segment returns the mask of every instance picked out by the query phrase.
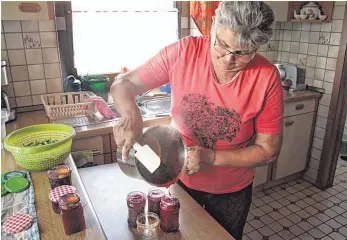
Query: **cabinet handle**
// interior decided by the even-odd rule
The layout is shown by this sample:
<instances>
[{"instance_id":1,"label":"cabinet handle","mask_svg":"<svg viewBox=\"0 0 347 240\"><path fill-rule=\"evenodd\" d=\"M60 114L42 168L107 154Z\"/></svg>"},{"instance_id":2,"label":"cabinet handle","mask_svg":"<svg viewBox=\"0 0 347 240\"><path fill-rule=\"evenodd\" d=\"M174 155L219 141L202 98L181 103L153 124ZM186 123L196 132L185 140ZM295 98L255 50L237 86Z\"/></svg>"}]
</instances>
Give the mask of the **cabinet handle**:
<instances>
[{"instance_id":1,"label":"cabinet handle","mask_svg":"<svg viewBox=\"0 0 347 240\"><path fill-rule=\"evenodd\" d=\"M19 6L19 10L22 12L33 13L37 13L41 11L41 6L39 4L35 3L20 3Z\"/></svg>"},{"instance_id":2,"label":"cabinet handle","mask_svg":"<svg viewBox=\"0 0 347 240\"><path fill-rule=\"evenodd\" d=\"M300 110L304 109L304 104L299 104L298 105L297 104L295 108L297 109L295 110Z\"/></svg>"},{"instance_id":3,"label":"cabinet handle","mask_svg":"<svg viewBox=\"0 0 347 240\"><path fill-rule=\"evenodd\" d=\"M293 120L289 120L285 122L285 125L286 127L291 126L295 123L294 122Z\"/></svg>"},{"instance_id":4,"label":"cabinet handle","mask_svg":"<svg viewBox=\"0 0 347 240\"><path fill-rule=\"evenodd\" d=\"M97 149L93 149L91 150L93 154L93 156L99 155L102 153Z\"/></svg>"}]
</instances>

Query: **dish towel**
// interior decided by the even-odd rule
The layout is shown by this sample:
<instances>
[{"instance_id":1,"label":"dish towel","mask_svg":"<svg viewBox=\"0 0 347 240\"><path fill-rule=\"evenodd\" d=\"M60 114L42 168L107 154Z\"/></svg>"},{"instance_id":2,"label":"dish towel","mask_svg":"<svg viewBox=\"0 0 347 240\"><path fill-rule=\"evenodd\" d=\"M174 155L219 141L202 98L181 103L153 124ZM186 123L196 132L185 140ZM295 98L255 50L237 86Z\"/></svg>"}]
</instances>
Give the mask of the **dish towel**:
<instances>
[{"instance_id":1,"label":"dish towel","mask_svg":"<svg viewBox=\"0 0 347 240\"><path fill-rule=\"evenodd\" d=\"M1 197L1 211L2 209L1 218L1 224L2 228L1 235L1 239L10 240L39 240L40 236L38 227L36 210L35 205L34 186L33 186L31 177L29 172L25 172L28 180L30 183L30 187L23 192L15 193L9 193L6 195ZM7 218L20 213L29 215L33 217L33 225L26 230L19 233L13 235L7 233L3 231L3 225Z\"/></svg>"},{"instance_id":2,"label":"dish towel","mask_svg":"<svg viewBox=\"0 0 347 240\"><path fill-rule=\"evenodd\" d=\"M215 14L215 10L216 10L219 4L219 1L190 1L190 14L194 21L197 27L203 36L204 35L210 35L211 28L212 24L212 18Z\"/></svg>"}]
</instances>

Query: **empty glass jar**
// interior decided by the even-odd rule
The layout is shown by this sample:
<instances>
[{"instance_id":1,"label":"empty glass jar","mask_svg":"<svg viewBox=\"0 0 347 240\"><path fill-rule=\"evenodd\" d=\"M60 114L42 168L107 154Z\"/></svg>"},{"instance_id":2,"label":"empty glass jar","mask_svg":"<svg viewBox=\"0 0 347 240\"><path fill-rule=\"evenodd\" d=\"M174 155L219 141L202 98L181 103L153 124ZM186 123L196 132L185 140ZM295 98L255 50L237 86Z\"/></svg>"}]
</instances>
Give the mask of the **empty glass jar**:
<instances>
[{"instance_id":1,"label":"empty glass jar","mask_svg":"<svg viewBox=\"0 0 347 240\"><path fill-rule=\"evenodd\" d=\"M142 239L151 240L158 239L159 235L159 226L160 220L158 215L154 213L150 212L146 213L144 213L140 214L137 218L137 229L138 233L141 238Z\"/></svg>"}]
</instances>

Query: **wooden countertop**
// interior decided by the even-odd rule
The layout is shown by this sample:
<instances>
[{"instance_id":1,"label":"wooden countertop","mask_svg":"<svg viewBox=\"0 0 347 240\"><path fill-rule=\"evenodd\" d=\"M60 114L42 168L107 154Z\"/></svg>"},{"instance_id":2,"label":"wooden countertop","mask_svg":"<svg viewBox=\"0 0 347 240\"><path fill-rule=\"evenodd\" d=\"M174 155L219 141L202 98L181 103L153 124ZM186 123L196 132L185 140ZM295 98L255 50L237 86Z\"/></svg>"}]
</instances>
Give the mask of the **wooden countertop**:
<instances>
[{"instance_id":1,"label":"wooden countertop","mask_svg":"<svg viewBox=\"0 0 347 240\"><path fill-rule=\"evenodd\" d=\"M128 230L127 221L128 211L126 201L127 194L132 191L140 191L147 193L150 187L154 187L139 179L134 179L127 176L122 172L117 163L116 163L87 168L79 169L79 173L93 206L108 239L138 239L135 229ZM166 234L162 232L159 239L171 240L176 239L197 239L232 240L233 238L194 200L178 185L176 184L171 187L170 191L178 197L181 203L180 216L180 227L179 232L172 234Z\"/></svg>"}]
</instances>

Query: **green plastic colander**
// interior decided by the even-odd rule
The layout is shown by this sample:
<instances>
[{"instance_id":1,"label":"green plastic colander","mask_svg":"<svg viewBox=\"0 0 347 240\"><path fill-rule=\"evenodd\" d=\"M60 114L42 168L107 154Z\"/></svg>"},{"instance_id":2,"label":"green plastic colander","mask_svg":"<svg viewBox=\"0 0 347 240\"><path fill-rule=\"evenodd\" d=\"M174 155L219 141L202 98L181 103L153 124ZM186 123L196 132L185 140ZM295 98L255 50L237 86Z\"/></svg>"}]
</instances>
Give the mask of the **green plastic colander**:
<instances>
[{"instance_id":1,"label":"green plastic colander","mask_svg":"<svg viewBox=\"0 0 347 240\"><path fill-rule=\"evenodd\" d=\"M70 153L71 151L72 139L75 134L75 130L69 126L61 124L41 124L27 127L17 130L8 135L4 140L4 145L5 149L11 152L16 162L24 168L30 171L40 171L45 170L63 163ZM29 147L23 147L35 141L48 140L59 140L56 142L48 145Z\"/></svg>"}]
</instances>

